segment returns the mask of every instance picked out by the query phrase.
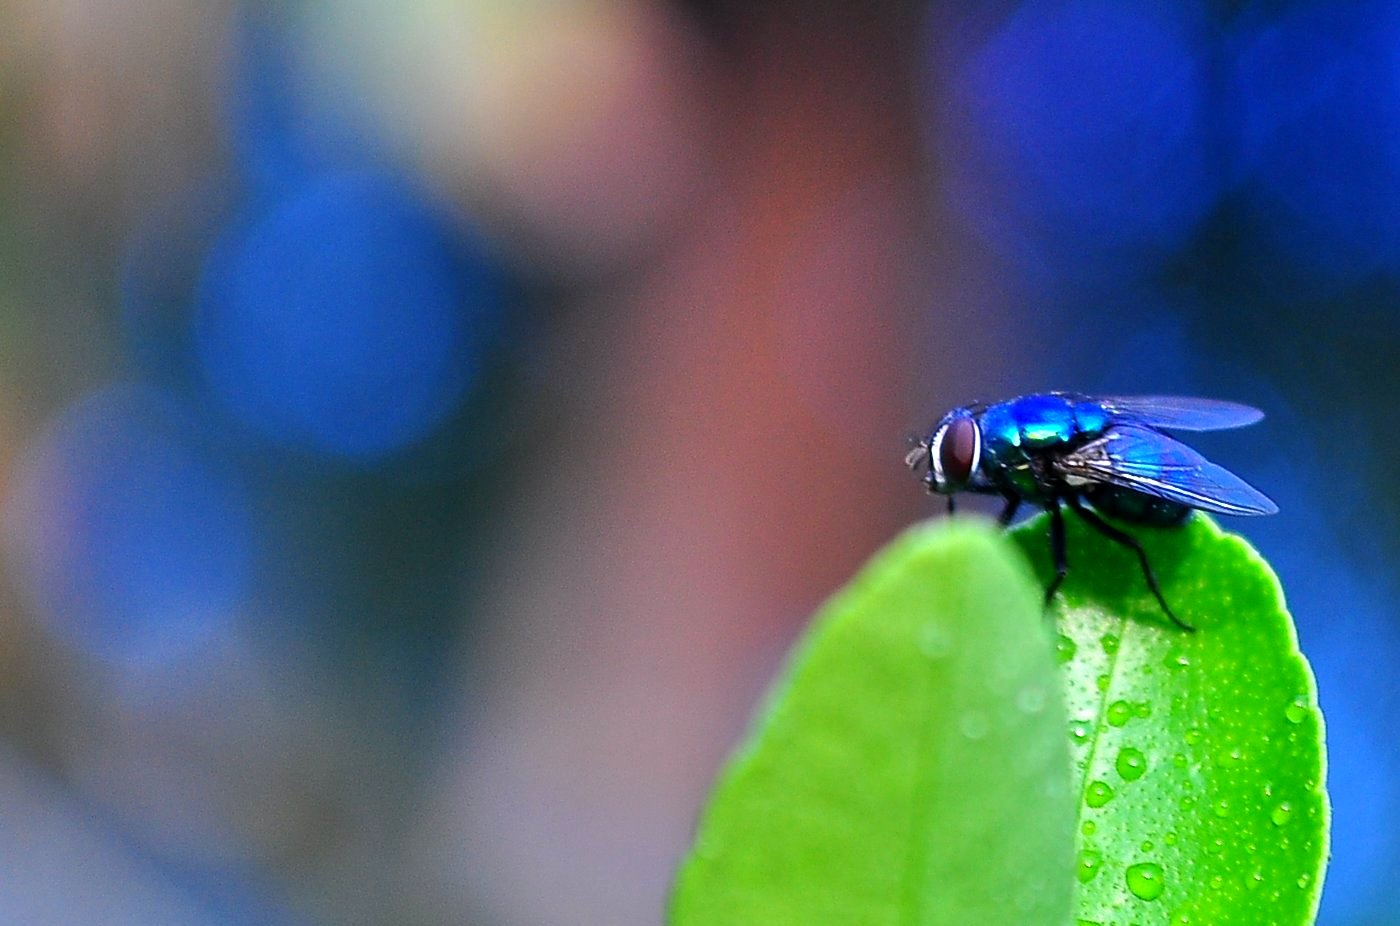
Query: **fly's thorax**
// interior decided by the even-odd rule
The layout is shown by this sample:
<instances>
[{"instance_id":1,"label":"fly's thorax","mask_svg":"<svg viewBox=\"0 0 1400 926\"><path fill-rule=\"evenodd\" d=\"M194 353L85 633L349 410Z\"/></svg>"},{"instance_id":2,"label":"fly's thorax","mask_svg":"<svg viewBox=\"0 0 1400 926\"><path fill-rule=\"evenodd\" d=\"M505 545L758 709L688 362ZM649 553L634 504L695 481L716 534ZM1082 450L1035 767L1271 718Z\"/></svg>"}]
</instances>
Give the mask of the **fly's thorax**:
<instances>
[{"instance_id":1,"label":"fly's thorax","mask_svg":"<svg viewBox=\"0 0 1400 926\"><path fill-rule=\"evenodd\" d=\"M1074 411L1077 434L1080 438L1089 438L1099 435L1108 427L1110 420L1109 412L1102 406L1095 402L1080 399L1074 402Z\"/></svg>"},{"instance_id":2,"label":"fly's thorax","mask_svg":"<svg viewBox=\"0 0 1400 926\"><path fill-rule=\"evenodd\" d=\"M1011 403L1003 403L986 408L978 417L978 423L982 431L984 443L984 453L1002 465L1009 465L1014 463L1019 454L1022 438L1020 426L1016 417L1012 414Z\"/></svg>"},{"instance_id":3,"label":"fly's thorax","mask_svg":"<svg viewBox=\"0 0 1400 926\"><path fill-rule=\"evenodd\" d=\"M1010 404L1010 415L1015 421L1019 431L1020 445L1030 451L1052 448L1071 441L1078 432L1073 402L1063 396L1055 393L1021 397Z\"/></svg>"},{"instance_id":4,"label":"fly's thorax","mask_svg":"<svg viewBox=\"0 0 1400 926\"><path fill-rule=\"evenodd\" d=\"M980 418L988 446L1009 462L1016 456L1014 449L1032 453L1083 441L1102 432L1110 422L1108 412L1098 404L1078 396L1067 394L1052 393L1025 396L987 408Z\"/></svg>"},{"instance_id":5,"label":"fly's thorax","mask_svg":"<svg viewBox=\"0 0 1400 926\"><path fill-rule=\"evenodd\" d=\"M1041 496L1036 475L1035 463L1022 446L1004 441L994 442L984 437L984 449L978 478L981 484L980 491L990 491L1009 497L1013 496L1029 501L1039 501Z\"/></svg>"},{"instance_id":6,"label":"fly's thorax","mask_svg":"<svg viewBox=\"0 0 1400 926\"><path fill-rule=\"evenodd\" d=\"M983 469L987 477L1002 493L1043 504L1062 494L1068 488L1054 470L1053 461L1096 437L1107 425L1108 415L1102 407L1079 396L1056 393L1026 396L988 407L979 417L985 440Z\"/></svg>"},{"instance_id":7,"label":"fly's thorax","mask_svg":"<svg viewBox=\"0 0 1400 926\"><path fill-rule=\"evenodd\" d=\"M1048 496L1047 488L1039 477L1035 467L1028 461L1023 464L1001 469L1001 480L1004 490L1024 500L1039 503L1045 501Z\"/></svg>"}]
</instances>

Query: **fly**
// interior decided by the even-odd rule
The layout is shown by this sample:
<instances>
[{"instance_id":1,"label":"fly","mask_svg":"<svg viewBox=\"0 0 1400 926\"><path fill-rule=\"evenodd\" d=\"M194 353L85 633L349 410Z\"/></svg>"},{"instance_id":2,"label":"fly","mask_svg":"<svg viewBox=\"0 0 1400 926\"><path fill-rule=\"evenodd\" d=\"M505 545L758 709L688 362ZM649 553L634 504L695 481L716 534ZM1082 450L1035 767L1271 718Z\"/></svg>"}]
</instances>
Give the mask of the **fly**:
<instances>
[{"instance_id":1,"label":"fly","mask_svg":"<svg viewBox=\"0 0 1400 926\"><path fill-rule=\"evenodd\" d=\"M1270 499L1227 470L1211 462L1164 431L1209 431L1242 427L1262 420L1263 412L1249 406L1217 400L1166 396L1100 397L1055 392L1029 395L990 405L974 405L951 410L905 459L910 468L927 467L924 479L930 493L947 494L950 513L955 492L999 495L1006 501L999 522L1008 525L1023 502L1041 507L1050 514L1050 540L1055 576L1045 594L1049 604L1068 572L1062 505L1068 506L1098 533L1136 552L1147 585L1167 616L1186 632L1195 630L1175 614L1163 596L1144 549L1135 538L1104 520L1103 514L1125 522L1160 527L1179 526L1193 510L1243 516L1275 514L1278 508Z\"/></svg>"}]
</instances>

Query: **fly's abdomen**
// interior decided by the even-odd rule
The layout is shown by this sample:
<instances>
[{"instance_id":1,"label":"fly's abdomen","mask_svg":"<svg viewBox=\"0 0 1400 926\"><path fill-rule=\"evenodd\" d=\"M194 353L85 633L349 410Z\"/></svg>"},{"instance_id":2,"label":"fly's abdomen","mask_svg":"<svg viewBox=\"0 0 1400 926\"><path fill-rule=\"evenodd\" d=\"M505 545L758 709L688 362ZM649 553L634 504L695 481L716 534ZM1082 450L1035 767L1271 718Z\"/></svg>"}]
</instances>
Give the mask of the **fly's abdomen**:
<instances>
[{"instance_id":1,"label":"fly's abdomen","mask_svg":"<svg viewBox=\"0 0 1400 926\"><path fill-rule=\"evenodd\" d=\"M1084 497L1100 512L1122 521L1156 527L1170 527L1178 525L1184 521L1191 511L1190 507L1110 484L1096 484L1085 490Z\"/></svg>"}]
</instances>

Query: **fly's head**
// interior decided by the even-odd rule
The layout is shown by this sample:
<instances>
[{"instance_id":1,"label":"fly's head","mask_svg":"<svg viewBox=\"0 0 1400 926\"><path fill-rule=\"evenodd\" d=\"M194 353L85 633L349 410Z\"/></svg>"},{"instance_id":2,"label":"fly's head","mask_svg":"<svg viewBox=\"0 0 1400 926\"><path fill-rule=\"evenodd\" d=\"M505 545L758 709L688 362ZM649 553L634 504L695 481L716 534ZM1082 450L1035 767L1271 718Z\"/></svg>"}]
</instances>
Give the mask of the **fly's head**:
<instances>
[{"instance_id":1,"label":"fly's head","mask_svg":"<svg viewBox=\"0 0 1400 926\"><path fill-rule=\"evenodd\" d=\"M930 492L948 495L967 489L978 473L982 454L982 432L971 410L960 408L949 413L940 421L927 438L923 439L905 458L906 465L916 470L921 466L927 467L924 480Z\"/></svg>"}]
</instances>

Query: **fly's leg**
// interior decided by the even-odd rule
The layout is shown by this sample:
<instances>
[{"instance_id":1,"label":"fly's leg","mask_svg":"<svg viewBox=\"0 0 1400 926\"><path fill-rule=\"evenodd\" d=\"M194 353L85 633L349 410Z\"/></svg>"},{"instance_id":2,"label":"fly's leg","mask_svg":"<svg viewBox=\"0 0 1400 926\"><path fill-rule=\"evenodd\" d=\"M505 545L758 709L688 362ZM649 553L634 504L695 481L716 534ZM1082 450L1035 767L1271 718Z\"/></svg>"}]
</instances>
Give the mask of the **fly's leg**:
<instances>
[{"instance_id":1,"label":"fly's leg","mask_svg":"<svg viewBox=\"0 0 1400 926\"><path fill-rule=\"evenodd\" d=\"M947 500L947 507L948 515L953 515L955 511L955 506L954 497L950 494Z\"/></svg>"},{"instance_id":2,"label":"fly's leg","mask_svg":"<svg viewBox=\"0 0 1400 926\"><path fill-rule=\"evenodd\" d=\"M1007 499L1006 503L998 518L999 526L1006 527L1014 517L1021 503L1020 499L1016 497L1012 497Z\"/></svg>"},{"instance_id":3,"label":"fly's leg","mask_svg":"<svg viewBox=\"0 0 1400 926\"><path fill-rule=\"evenodd\" d=\"M1051 552L1056 574L1046 591L1044 604L1049 605L1067 575L1068 569L1065 530L1062 512L1058 499L1049 506Z\"/></svg>"},{"instance_id":4,"label":"fly's leg","mask_svg":"<svg viewBox=\"0 0 1400 926\"><path fill-rule=\"evenodd\" d=\"M1175 614L1167 603L1161 591L1144 549L1135 538L1111 525L1091 509L1085 508L1078 497L1071 496L1068 502L1085 522L1107 538L1134 551L1138 557L1146 583L1166 615L1178 626L1185 631L1194 632L1195 628L1183 621Z\"/></svg>"}]
</instances>

